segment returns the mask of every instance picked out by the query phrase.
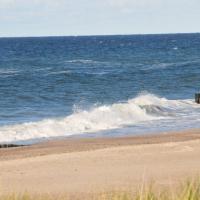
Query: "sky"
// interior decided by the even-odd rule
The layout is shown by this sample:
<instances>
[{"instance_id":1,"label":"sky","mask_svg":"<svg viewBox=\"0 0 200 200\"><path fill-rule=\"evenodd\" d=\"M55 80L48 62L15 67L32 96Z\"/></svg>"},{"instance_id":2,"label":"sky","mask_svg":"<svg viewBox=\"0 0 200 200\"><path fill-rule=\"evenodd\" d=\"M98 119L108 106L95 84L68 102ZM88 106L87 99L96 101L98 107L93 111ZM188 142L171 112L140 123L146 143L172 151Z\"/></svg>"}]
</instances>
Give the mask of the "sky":
<instances>
[{"instance_id":1,"label":"sky","mask_svg":"<svg viewBox=\"0 0 200 200\"><path fill-rule=\"evenodd\" d=\"M80 35L98 35L133 34L173 33L181 33L200 32L200 0L0 0L0 37L41 36L57 36Z\"/></svg>"}]
</instances>

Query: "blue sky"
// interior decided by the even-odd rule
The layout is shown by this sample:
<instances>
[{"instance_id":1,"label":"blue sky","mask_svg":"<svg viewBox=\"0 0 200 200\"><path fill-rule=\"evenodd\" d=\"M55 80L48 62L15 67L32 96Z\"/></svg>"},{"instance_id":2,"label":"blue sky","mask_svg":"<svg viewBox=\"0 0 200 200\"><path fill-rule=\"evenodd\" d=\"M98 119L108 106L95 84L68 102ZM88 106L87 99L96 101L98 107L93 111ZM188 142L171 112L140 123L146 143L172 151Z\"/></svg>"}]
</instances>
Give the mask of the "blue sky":
<instances>
[{"instance_id":1,"label":"blue sky","mask_svg":"<svg viewBox=\"0 0 200 200\"><path fill-rule=\"evenodd\" d=\"M200 0L0 0L0 37L15 36L36 36L81 35L95 35L118 34L127 34L170 33L193 32L200 32Z\"/></svg>"}]
</instances>

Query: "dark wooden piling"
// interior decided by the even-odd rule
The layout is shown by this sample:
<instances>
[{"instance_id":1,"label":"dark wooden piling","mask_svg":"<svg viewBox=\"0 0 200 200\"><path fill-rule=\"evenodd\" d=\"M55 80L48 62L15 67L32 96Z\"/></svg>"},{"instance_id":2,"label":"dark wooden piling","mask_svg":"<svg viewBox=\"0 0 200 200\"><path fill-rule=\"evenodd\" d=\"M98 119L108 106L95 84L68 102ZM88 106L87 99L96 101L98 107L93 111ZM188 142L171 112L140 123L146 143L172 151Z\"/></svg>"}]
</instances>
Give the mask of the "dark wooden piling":
<instances>
[{"instance_id":1,"label":"dark wooden piling","mask_svg":"<svg viewBox=\"0 0 200 200\"><path fill-rule=\"evenodd\" d=\"M195 96L195 102L198 104L200 104L200 93L196 93Z\"/></svg>"},{"instance_id":2,"label":"dark wooden piling","mask_svg":"<svg viewBox=\"0 0 200 200\"><path fill-rule=\"evenodd\" d=\"M25 146L26 145L22 145L8 144L0 144L0 149L6 148L10 148L19 147Z\"/></svg>"}]
</instances>

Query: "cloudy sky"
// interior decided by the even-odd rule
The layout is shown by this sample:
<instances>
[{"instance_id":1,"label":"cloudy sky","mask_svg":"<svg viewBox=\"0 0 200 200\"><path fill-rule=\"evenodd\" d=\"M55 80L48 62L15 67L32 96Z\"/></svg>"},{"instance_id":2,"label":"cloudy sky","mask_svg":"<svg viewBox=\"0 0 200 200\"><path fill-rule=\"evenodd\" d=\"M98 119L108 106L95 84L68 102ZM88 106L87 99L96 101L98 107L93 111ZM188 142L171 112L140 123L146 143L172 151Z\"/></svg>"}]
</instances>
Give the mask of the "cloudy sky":
<instances>
[{"instance_id":1,"label":"cloudy sky","mask_svg":"<svg viewBox=\"0 0 200 200\"><path fill-rule=\"evenodd\" d=\"M200 0L0 0L0 37L9 36L36 36L69 35L85 35L118 34L131 34L154 33L200 32Z\"/></svg>"}]
</instances>

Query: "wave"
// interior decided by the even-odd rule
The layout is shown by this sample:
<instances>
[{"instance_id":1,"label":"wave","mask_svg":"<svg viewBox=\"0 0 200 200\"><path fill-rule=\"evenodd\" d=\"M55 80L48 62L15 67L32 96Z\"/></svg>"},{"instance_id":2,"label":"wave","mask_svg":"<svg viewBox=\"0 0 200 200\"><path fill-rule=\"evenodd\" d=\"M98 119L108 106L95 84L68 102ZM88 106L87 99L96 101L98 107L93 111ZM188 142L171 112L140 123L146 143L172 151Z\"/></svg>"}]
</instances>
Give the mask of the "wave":
<instances>
[{"instance_id":1,"label":"wave","mask_svg":"<svg viewBox=\"0 0 200 200\"><path fill-rule=\"evenodd\" d=\"M45 75L55 75L66 74L70 74L72 72L69 70L64 70L66 71L62 70L64 71L59 71L55 72L54 70L54 72L50 72Z\"/></svg>"},{"instance_id":2,"label":"wave","mask_svg":"<svg viewBox=\"0 0 200 200\"><path fill-rule=\"evenodd\" d=\"M181 62L171 63L160 63L154 64L147 66L146 66L140 70L146 71L153 70L163 69L161 70L175 67L181 67L191 65L199 64L200 62L200 60L198 59L194 60Z\"/></svg>"},{"instance_id":3,"label":"wave","mask_svg":"<svg viewBox=\"0 0 200 200\"><path fill-rule=\"evenodd\" d=\"M20 71L12 69L0 69L0 77L6 77L4 78L8 77L18 75Z\"/></svg>"},{"instance_id":4,"label":"wave","mask_svg":"<svg viewBox=\"0 0 200 200\"><path fill-rule=\"evenodd\" d=\"M121 102L110 105L104 105L100 106L87 110L74 111L74 113L70 115L63 118L55 119L47 119L37 122L33 122L14 125L10 126L6 126L0 127L0 143L10 143L12 142L46 138L55 137L75 135L76 134L89 133L106 130L120 128L126 126L133 125L137 125L138 123L145 122L173 117L175 117L178 112L182 112L195 105L192 100L170 100L163 98L161 98L151 94L140 94L135 98L131 99L126 102Z\"/></svg>"},{"instance_id":5,"label":"wave","mask_svg":"<svg viewBox=\"0 0 200 200\"><path fill-rule=\"evenodd\" d=\"M97 61L88 59L76 59L74 60L68 60L64 62L67 63L74 63L89 64L95 64L108 63L106 62Z\"/></svg>"}]
</instances>

